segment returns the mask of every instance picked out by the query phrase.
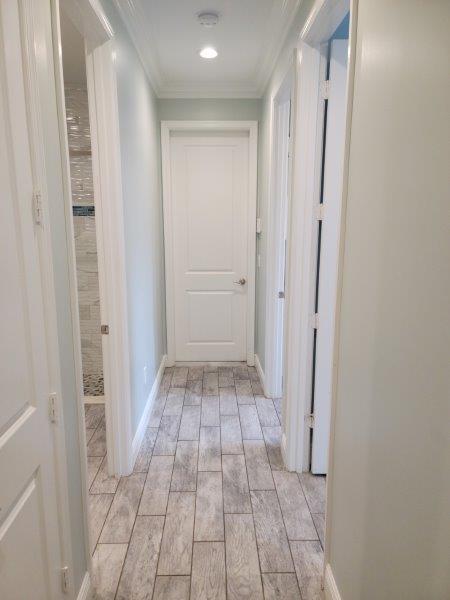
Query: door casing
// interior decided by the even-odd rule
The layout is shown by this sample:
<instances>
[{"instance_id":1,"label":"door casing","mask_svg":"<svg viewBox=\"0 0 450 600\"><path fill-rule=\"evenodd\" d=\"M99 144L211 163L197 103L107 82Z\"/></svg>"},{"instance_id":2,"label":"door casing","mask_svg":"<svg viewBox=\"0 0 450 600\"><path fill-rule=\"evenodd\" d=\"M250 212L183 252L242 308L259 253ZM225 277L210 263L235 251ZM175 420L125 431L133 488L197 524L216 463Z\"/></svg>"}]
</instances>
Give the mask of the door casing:
<instances>
[{"instance_id":1,"label":"door casing","mask_svg":"<svg viewBox=\"0 0 450 600\"><path fill-rule=\"evenodd\" d=\"M166 298L167 340L167 366L175 364L176 355L175 350L175 328L174 269L172 211L170 160L170 137L172 132L192 131L197 132L205 131L226 132L234 131L239 132L248 132L249 138L248 234L247 251L247 262L248 266L247 281L248 290L247 295L247 309L246 354L247 364L253 366L255 362L254 350L255 288L256 221L257 165L257 121L161 121L161 128L163 201L164 217Z\"/></svg>"}]
</instances>

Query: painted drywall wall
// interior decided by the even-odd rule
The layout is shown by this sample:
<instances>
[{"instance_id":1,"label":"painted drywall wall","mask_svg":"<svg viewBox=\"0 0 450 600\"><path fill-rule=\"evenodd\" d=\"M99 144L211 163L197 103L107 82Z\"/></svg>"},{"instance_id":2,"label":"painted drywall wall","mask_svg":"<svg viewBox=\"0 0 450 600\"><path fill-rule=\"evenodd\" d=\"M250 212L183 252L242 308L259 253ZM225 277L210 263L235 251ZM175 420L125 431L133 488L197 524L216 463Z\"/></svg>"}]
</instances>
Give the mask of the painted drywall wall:
<instances>
[{"instance_id":1,"label":"painted drywall wall","mask_svg":"<svg viewBox=\"0 0 450 600\"><path fill-rule=\"evenodd\" d=\"M160 120L259 120L261 107L261 99L158 99L158 110Z\"/></svg>"},{"instance_id":2,"label":"painted drywall wall","mask_svg":"<svg viewBox=\"0 0 450 600\"><path fill-rule=\"evenodd\" d=\"M136 431L166 347L164 265L160 151L160 127L157 111L157 101L138 55L120 18L111 0L102 0L102 4L115 32L114 43L117 81L124 212L128 321L130 356L132 436ZM145 366L147 370L147 383L144 379Z\"/></svg>"},{"instance_id":3,"label":"painted drywall wall","mask_svg":"<svg viewBox=\"0 0 450 600\"><path fill-rule=\"evenodd\" d=\"M329 560L342 600L390 600L396 598L443 600L450 598L449 542L450 536L450 435L450 371L448 366L450 342L450 274L448 142L450 138L450 90L448 74L450 3L442 1L403 0L393 3L389 0L358 0L356 67L350 143L349 171L339 328L336 409L332 478L329 484Z\"/></svg>"},{"instance_id":4,"label":"painted drywall wall","mask_svg":"<svg viewBox=\"0 0 450 600\"><path fill-rule=\"evenodd\" d=\"M264 371L265 367L265 353L266 293L267 237L267 225L269 201L270 156L272 139L272 124L271 120L272 102L282 82L298 40L299 35L313 5L313 0L303 0L285 43L278 58L262 99L258 146L258 214L262 222L262 233L257 236L257 253L260 257L260 265L256 271L256 316L255 339L255 350Z\"/></svg>"}]
</instances>

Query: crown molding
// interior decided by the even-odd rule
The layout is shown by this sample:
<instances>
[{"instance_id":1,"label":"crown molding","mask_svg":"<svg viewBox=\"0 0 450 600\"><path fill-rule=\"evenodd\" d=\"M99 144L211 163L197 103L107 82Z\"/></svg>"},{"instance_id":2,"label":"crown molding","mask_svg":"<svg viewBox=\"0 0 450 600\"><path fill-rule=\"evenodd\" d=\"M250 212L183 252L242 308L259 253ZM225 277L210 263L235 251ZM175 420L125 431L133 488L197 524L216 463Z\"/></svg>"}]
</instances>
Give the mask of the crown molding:
<instances>
[{"instance_id":1,"label":"crown molding","mask_svg":"<svg viewBox=\"0 0 450 600\"><path fill-rule=\"evenodd\" d=\"M113 0L115 6L118 11L121 18L124 23L138 54L155 93L158 97L162 88L163 81L157 59L155 59L155 50L149 40L150 36L147 28L145 24L146 20L139 0Z\"/></svg>"},{"instance_id":2,"label":"crown molding","mask_svg":"<svg viewBox=\"0 0 450 600\"><path fill-rule=\"evenodd\" d=\"M265 53L260 61L258 68L257 81L257 85L260 95L263 95L285 42L288 34L303 0L283 0L282 12L279 16L275 3L272 9L272 13L270 19L270 23L279 22L279 32L271 37L271 42L267 45Z\"/></svg>"},{"instance_id":3,"label":"crown molding","mask_svg":"<svg viewBox=\"0 0 450 600\"><path fill-rule=\"evenodd\" d=\"M269 20L272 35L256 70L257 74L253 85L232 84L223 88L212 86L195 86L179 84L171 84L165 81L159 65L156 49L151 42L151 31L143 10L141 0L112 0L131 38L155 93L158 98L258 98L262 97L293 22L303 0L282 0L281 13L278 4L274 3Z\"/></svg>"}]
</instances>

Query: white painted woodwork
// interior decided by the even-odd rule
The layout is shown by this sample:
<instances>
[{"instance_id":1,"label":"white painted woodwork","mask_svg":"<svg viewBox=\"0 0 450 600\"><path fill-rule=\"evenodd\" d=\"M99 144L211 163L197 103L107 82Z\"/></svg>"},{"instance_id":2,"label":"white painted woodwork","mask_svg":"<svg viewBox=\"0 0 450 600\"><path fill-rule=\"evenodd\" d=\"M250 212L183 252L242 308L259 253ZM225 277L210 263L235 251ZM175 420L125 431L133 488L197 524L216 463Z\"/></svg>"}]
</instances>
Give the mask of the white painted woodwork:
<instances>
[{"instance_id":1,"label":"white painted woodwork","mask_svg":"<svg viewBox=\"0 0 450 600\"><path fill-rule=\"evenodd\" d=\"M326 130L326 143L324 161L324 173L323 196L324 215L322 223L318 296L318 325L316 343L315 369L314 418L311 469L314 474L323 474L327 473L329 438L330 430L334 340L340 228L344 158L345 136L347 70L348 54L348 40L333 40L330 46L329 93Z\"/></svg>"},{"instance_id":2,"label":"white painted woodwork","mask_svg":"<svg viewBox=\"0 0 450 600\"><path fill-rule=\"evenodd\" d=\"M170 138L170 180L171 190L173 242L175 352L176 361L246 361L247 298L248 286L234 283L242 278L248 280L248 259L249 137L248 132L174 132Z\"/></svg>"},{"instance_id":3,"label":"white painted woodwork","mask_svg":"<svg viewBox=\"0 0 450 600\"><path fill-rule=\"evenodd\" d=\"M0 597L11 600L26 598L45 600L61 597L61 555L52 425L49 416L49 357L43 297L43 260L39 250L40 229L48 224L36 225L32 199L36 186L36 164L32 163L34 153L28 128L29 106L24 84L26 80L22 50L26 33L19 3L13 1L0 4L0 177L2 184L2 218L0 222L0 278L3 284L0 299L1 322L0 339L0 363L2 387L0 411Z\"/></svg>"}]
</instances>

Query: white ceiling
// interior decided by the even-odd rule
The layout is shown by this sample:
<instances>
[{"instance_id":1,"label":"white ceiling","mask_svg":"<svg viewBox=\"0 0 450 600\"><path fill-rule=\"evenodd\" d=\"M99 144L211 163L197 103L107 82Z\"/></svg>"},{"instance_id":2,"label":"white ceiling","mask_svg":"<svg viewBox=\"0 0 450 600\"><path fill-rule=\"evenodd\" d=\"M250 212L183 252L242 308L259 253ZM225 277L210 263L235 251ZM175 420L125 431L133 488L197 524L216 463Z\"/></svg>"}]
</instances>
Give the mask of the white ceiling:
<instances>
[{"instance_id":1,"label":"white ceiling","mask_svg":"<svg viewBox=\"0 0 450 600\"><path fill-rule=\"evenodd\" d=\"M302 0L212 0L207 3L201 0L115 0L123 18L137 47L158 97L261 97L276 59ZM197 20L197 14L205 10L219 12L220 22L213 28L202 27ZM220 55L214 60L200 59L198 52L205 45L215 46Z\"/></svg>"}]
</instances>

